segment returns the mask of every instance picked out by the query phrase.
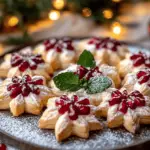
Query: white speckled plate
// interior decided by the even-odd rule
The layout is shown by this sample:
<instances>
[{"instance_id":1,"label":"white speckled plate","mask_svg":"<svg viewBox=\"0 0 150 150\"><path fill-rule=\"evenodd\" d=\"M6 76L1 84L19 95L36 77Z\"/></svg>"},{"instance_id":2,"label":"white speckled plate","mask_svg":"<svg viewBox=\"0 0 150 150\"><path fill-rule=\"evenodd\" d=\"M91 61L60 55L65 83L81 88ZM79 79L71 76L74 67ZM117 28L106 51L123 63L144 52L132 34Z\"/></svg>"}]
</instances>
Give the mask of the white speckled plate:
<instances>
[{"instance_id":1,"label":"white speckled plate","mask_svg":"<svg viewBox=\"0 0 150 150\"><path fill-rule=\"evenodd\" d=\"M124 148L126 147L140 144L146 141L150 141L150 126L142 126L138 134L134 135L130 133L123 129L110 129L106 128L102 131L95 132L91 132L89 139L83 139L76 137L72 137L65 141L61 143L58 143L55 138L54 131L52 130L42 130L37 127L37 123L39 118L39 116L28 115L24 115L20 117L12 117L12 115L7 111L0 111L0 130L1 132L10 136L15 139L43 148L56 149L71 149L69 150L75 149L79 149L83 150L88 149L109 149ZM137 46L129 46L129 47L132 53L133 52L139 51L139 47ZM145 52L149 53L147 49L140 49Z\"/></svg>"}]
</instances>

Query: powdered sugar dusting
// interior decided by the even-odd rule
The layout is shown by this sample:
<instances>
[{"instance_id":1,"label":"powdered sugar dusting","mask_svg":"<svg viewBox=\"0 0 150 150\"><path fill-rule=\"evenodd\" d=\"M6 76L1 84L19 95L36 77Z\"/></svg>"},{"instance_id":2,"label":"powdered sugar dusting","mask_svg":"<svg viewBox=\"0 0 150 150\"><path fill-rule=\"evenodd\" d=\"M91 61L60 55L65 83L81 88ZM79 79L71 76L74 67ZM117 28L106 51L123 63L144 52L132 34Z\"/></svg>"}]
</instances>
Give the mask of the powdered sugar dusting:
<instances>
[{"instance_id":1,"label":"powdered sugar dusting","mask_svg":"<svg viewBox=\"0 0 150 150\"><path fill-rule=\"evenodd\" d=\"M38 116L26 115L16 118L12 117L10 113L6 111L7 112L0 112L0 125L1 129L11 135L30 143L35 144L41 147L53 148L62 149L72 149L76 146L76 149L83 149L81 150L88 149L104 149L115 148L125 146L127 146L131 144L134 144L141 140L146 140L150 139L150 131L148 127L143 127L140 132L140 134L136 134L135 136L128 132L123 129L109 129L105 128L104 130L100 131L91 132L88 141L87 139L83 139L76 137L72 137L62 143L58 143L55 138L54 131L55 130L42 130L38 128L37 123L39 118ZM105 123L104 120L103 123Z\"/></svg>"}]
</instances>

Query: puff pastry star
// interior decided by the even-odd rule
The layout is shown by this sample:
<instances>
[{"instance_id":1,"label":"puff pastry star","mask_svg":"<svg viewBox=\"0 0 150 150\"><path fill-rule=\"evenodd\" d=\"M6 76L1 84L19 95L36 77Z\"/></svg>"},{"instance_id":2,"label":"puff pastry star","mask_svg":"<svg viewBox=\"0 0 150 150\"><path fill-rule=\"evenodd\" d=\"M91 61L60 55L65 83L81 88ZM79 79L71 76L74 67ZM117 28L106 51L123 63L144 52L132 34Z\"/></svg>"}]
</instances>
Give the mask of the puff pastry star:
<instances>
[{"instance_id":1,"label":"puff pastry star","mask_svg":"<svg viewBox=\"0 0 150 150\"><path fill-rule=\"evenodd\" d=\"M94 115L93 115L96 109L94 106L90 105L89 100L88 98L84 97L80 97L76 95L70 95L68 96L64 95L60 97L54 97L49 99L48 103L48 107L43 114L39 121L39 127L43 129L55 129L55 135L57 140L60 141L64 140L65 139L72 135L75 135L82 138L88 138L89 136L89 131L94 130L100 130L102 129L102 125L100 123L95 117Z\"/></svg>"},{"instance_id":2,"label":"puff pastry star","mask_svg":"<svg viewBox=\"0 0 150 150\"><path fill-rule=\"evenodd\" d=\"M139 71L141 68L150 68L150 55L142 52L140 52L136 54L127 54L125 59L121 61L120 62L118 66L119 73L121 77L125 77L128 73L135 72Z\"/></svg>"},{"instance_id":3,"label":"puff pastry star","mask_svg":"<svg viewBox=\"0 0 150 150\"><path fill-rule=\"evenodd\" d=\"M76 60L76 53L75 48L71 39L67 38L59 39L53 39L55 38L51 39L44 41L45 42L41 44L36 47L35 46L34 53L42 55L44 60L49 64L52 66L53 70L62 69L63 69L67 68L70 64L75 62Z\"/></svg>"},{"instance_id":4,"label":"puff pastry star","mask_svg":"<svg viewBox=\"0 0 150 150\"><path fill-rule=\"evenodd\" d=\"M20 76L11 78L7 78L7 79L3 81L2 85L0 88L0 108L1 110L10 109L11 113L12 111L13 116L18 116L24 113L24 112L32 114L39 115L43 107L46 105L48 98L52 96L52 95L49 88L45 85L44 81L44 77L40 76L36 76L30 77L29 75L25 75L22 77Z\"/></svg>"},{"instance_id":5,"label":"puff pastry star","mask_svg":"<svg viewBox=\"0 0 150 150\"><path fill-rule=\"evenodd\" d=\"M27 74L32 75L30 76L39 75L43 76L47 79L50 79L50 74L54 73L52 68L49 64L45 63L41 56L42 55L32 54L32 52L28 52L24 53L21 51L22 52L10 54L6 55L4 62L1 64L0 69L0 76L8 77L12 77L16 75L19 76L21 76Z\"/></svg>"},{"instance_id":6,"label":"puff pastry star","mask_svg":"<svg viewBox=\"0 0 150 150\"><path fill-rule=\"evenodd\" d=\"M108 125L109 128L113 128L118 127L123 125L129 132L134 133L137 131L141 123L142 124L150 124L150 97L144 96L138 91L132 91L132 92L128 94L126 90L123 90L122 92L116 89L112 89L111 91L107 92L103 98L103 102L98 106L98 115L107 117L107 121Z\"/></svg>"},{"instance_id":7,"label":"puff pastry star","mask_svg":"<svg viewBox=\"0 0 150 150\"><path fill-rule=\"evenodd\" d=\"M97 37L93 37L93 38L82 40L77 43L77 49L79 49L79 54L81 54L84 49L89 50L94 56L97 61L101 63L117 66L120 61L120 60L124 58L125 54L128 53L128 50L126 46L120 42L114 39L108 38L104 38L102 39Z\"/></svg>"},{"instance_id":8,"label":"puff pastry star","mask_svg":"<svg viewBox=\"0 0 150 150\"><path fill-rule=\"evenodd\" d=\"M133 73L127 74L123 82L123 87L124 87L129 91L136 90L140 91L143 95L150 96L150 69L148 68L144 68L146 69L141 69L141 70L135 73Z\"/></svg>"}]
</instances>

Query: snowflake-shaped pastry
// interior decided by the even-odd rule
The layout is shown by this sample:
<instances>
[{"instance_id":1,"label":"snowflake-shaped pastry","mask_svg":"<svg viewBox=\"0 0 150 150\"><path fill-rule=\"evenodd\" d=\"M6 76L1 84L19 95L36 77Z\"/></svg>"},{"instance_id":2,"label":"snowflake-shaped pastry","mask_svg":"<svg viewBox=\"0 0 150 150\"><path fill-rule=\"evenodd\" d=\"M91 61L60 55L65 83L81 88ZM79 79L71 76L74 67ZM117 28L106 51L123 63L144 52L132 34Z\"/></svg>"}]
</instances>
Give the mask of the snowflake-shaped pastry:
<instances>
[{"instance_id":1,"label":"snowflake-shaped pastry","mask_svg":"<svg viewBox=\"0 0 150 150\"><path fill-rule=\"evenodd\" d=\"M89 99L85 97L80 97L76 95L72 95L66 96L68 95L64 95L60 97L54 97L49 99L48 103L48 107L43 114L39 121L39 127L43 129L55 129L55 135L57 140L60 141L61 141L67 138L72 135L75 135L82 138L88 138L89 136L89 131L94 130L98 130L102 129L102 126L99 121L95 118L94 113L96 109L94 106L90 105Z\"/></svg>"},{"instance_id":2,"label":"snowflake-shaped pastry","mask_svg":"<svg viewBox=\"0 0 150 150\"><path fill-rule=\"evenodd\" d=\"M65 68L69 66L70 63L74 63L76 58L75 50L73 44L72 40L68 38L64 38L62 39L51 39L44 41L44 43L40 45L35 48L34 52L39 54L40 53L43 57L45 61L51 65L54 70L59 69Z\"/></svg>"},{"instance_id":3,"label":"snowflake-shaped pastry","mask_svg":"<svg viewBox=\"0 0 150 150\"><path fill-rule=\"evenodd\" d=\"M5 60L2 64L0 68L0 70L1 72L1 69L6 70L6 72L5 76L9 77L13 77L14 75L21 76L26 74L35 75L39 75L43 76L47 79L50 79L50 76L53 72L52 67L48 64L44 62L41 55L37 54L33 54L30 52L22 53L24 52L20 52L18 53L14 53L10 55L8 55L5 59Z\"/></svg>"},{"instance_id":4,"label":"snowflake-shaped pastry","mask_svg":"<svg viewBox=\"0 0 150 150\"><path fill-rule=\"evenodd\" d=\"M113 128L118 127L123 125L129 132L134 133L136 132L139 127L140 124L150 124L150 98L146 96L144 96L138 91L132 91L131 93L127 93L127 91L123 89L124 90L120 91L116 89L113 89L104 94L103 101L98 107L98 115L107 117L107 119L108 127Z\"/></svg>"},{"instance_id":5,"label":"snowflake-shaped pastry","mask_svg":"<svg viewBox=\"0 0 150 150\"><path fill-rule=\"evenodd\" d=\"M129 73L134 72L136 72L142 68L150 68L150 55L142 52L140 52L136 54L130 54L126 56L126 59L122 60L118 66L118 69L121 77L123 77Z\"/></svg>"},{"instance_id":6,"label":"snowflake-shaped pastry","mask_svg":"<svg viewBox=\"0 0 150 150\"><path fill-rule=\"evenodd\" d=\"M78 48L81 52L85 49L90 51L94 56L97 61L101 63L106 63L110 65L114 65L116 66L120 61L120 59L124 58L125 54L129 52L128 51L125 45L118 41L114 39L109 38L105 38L103 39L96 37L94 37L87 40L80 41L77 46Z\"/></svg>"},{"instance_id":7,"label":"snowflake-shaped pastry","mask_svg":"<svg viewBox=\"0 0 150 150\"><path fill-rule=\"evenodd\" d=\"M13 116L18 116L24 113L25 112L37 115L39 115L42 109L46 104L49 97L52 96L50 91L48 87L46 86L44 82L44 78L41 76L36 76L30 77L29 75L25 75L22 77L20 76L16 77L8 78L5 80L4 80L0 89L0 94L1 98L0 103L0 109L8 109L10 108L11 113L12 111Z\"/></svg>"},{"instance_id":8,"label":"snowflake-shaped pastry","mask_svg":"<svg viewBox=\"0 0 150 150\"><path fill-rule=\"evenodd\" d=\"M125 78L123 82L123 87L125 87L128 91L137 90L139 91L144 95L150 96L150 69L148 68L144 68L146 69L141 69L141 70L135 73L130 73L125 76Z\"/></svg>"}]
</instances>

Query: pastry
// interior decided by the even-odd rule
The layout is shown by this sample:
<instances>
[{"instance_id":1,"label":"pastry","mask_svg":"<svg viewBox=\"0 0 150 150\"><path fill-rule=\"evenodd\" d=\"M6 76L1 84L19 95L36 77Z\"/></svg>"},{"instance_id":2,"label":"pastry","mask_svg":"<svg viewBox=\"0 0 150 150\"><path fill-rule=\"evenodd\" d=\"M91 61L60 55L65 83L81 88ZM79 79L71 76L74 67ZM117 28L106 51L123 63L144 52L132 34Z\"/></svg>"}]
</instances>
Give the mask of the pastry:
<instances>
[{"instance_id":1,"label":"pastry","mask_svg":"<svg viewBox=\"0 0 150 150\"><path fill-rule=\"evenodd\" d=\"M76 59L76 55L75 50L73 45L72 40L71 40L67 38L64 38L59 40L55 39L51 39L47 40L42 44L41 44L36 47L35 48L34 53L37 53L42 55L45 61L51 65L54 70L61 69L63 69L69 66L71 64L69 63L74 63Z\"/></svg>"},{"instance_id":2,"label":"pastry","mask_svg":"<svg viewBox=\"0 0 150 150\"><path fill-rule=\"evenodd\" d=\"M7 77L8 72L11 66L10 63L11 58L11 54L7 54L4 56L4 60L0 65L0 77Z\"/></svg>"},{"instance_id":3,"label":"pastry","mask_svg":"<svg viewBox=\"0 0 150 150\"><path fill-rule=\"evenodd\" d=\"M78 62L78 65L75 64L60 72L55 76L54 76L53 80L50 81L50 86L54 95L59 96L70 93L76 93L79 95L85 96L89 97L90 100L93 105L98 105L101 101L101 96L104 91L112 87L115 87L115 84L113 80L115 78L116 80L117 76L116 70L108 66L102 66L102 72L99 68L95 63L94 66L90 67L86 66L82 66L85 65L84 62L93 63L94 63L94 58L90 60L90 59L92 56L92 54L88 51L84 51L81 55ZM115 74L114 76L112 75L115 71ZM110 68L109 72L106 71ZM82 60L83 61L83 65L82 62ZM112 69L112 73L111 71ZM116 74L116 78L115 76Z\"/></svg>"},{"instance_id":4,"label":"pastry","mask_svg":"<svg viewBox=\"0 0 150 150\"><path fill-rule=\"evenodd\" d=\"M75 135L82 138L88 138L89 136L89 131L96 130L101 130L102 126L100 122L95 118L94 114L96 109L94 106L90 105L90 100L86 97L80 97L76 95L61 95L63 96L50 98L48 102L48 107L43 114L39 121L39 128L46 129L55 129L55 134L57 141L61 141L67 138L72 135Z\"/></svg>"},{"instance_id":5,"label":"pastry","mask_svg":"<svg viewBox=\"0 0 150 150\"><path fill-rule=\"evenodd\" d=\"M120 91L116 89L112 89L106 93L105 94L103 97L103 101L98 107L98 115L107 117L107 121L108 125L109 128L113 128L118 127L123 125L129 132L134 133L138 130L140 124L150 124L150 97L146 96L144 96L138 91L133 91L129 93L124 89L123 89Z\"/></svg>"},{"instance_id":6,"label":"pastry","mask_svg":"<svg viewBox=\"0 0 150 150\"><path fill-rule=\"evenodd\" d=\"M24 74L29 74L33 76L35 75L39 75L43 76L47 79L50 79L50 75L54 72L53 71L50 65L44 62L44 61L41 56L42 55L36 54L37 55L30 53L25 53L19 52L21 53L14 53L10 55L10 54L5 56L7 56L5 60L1 65L1 67L5 68L7 73L6 76L9 77L13 77L14 75L19 76L26 75Z\"/></svg>"},{"instance_id":7,"label":"pastry","mask_svg":"<svg viewBox=\"0 0 150 150\"><path fill-rule=\"evenodd\" d=\"M144 67L150 68L150 55L147 54L142 52L140 52L136 54L127 54L125 59L120 62L118 66L119 73L121 77L125 77L125 75L129 74L127 73L135 72L142 68L146 68Z\"/></svg>"},{"instance_id":8,"label":"pastry","mask_svg":"<svg viewBox=\"0 0 150 150\"><path fill-rule=\"evenodd\" d=\"M32 114L39 115L42 109L46 104L49 97L52 96L51 93L50 89L45 85L45 78L41 76L36 76L30 77L29 75L25 75L22 77L20 76L16 77L8 78L4 80L1 87L0 88L0 109L10 109L11 113L12 111L13 116L18 116L24 113L24 112Z\"/></svg>"},{"instance_id":9,"label":"pastry","mask_svg":"<svg viewBox=\"0 0 150 150\"><path fill-rule=\"evenodd\" d=\"M0 65L0 77L5 77L3 78L7 77L8 72L11 67L11 61L12 53L9 53L5 55L3 61ZM32 51L31 47L26 47L22 49L18 52L24 54L30 53L31 55Z\"/></svg>"},{"instance_id":10,"label":"pastry","mask_svg":"<svg viewBox=\"0 0 150 150\"><path fill-rule=\"evenodd\" d=\"M113 81L115 85L116 88L119 88L121 83L121 81L117 68L115 66L111 66L104 64L103 64L99 66L99 69L102 73L103 74L106 76L110 77Z\"/></svg>"},{"instance_id":11,"label":"pastry","mask_svg":"<svg viewBox=\"0 0 150 150\"><path fill-rule=\"evenodd\" d=\"M75 45L77 45L77 49L79 49L79 54L85 49L90 51L94 56L96 60L103 64L104 63L114 66L118 65L118 64L122 58L123 59L126 53L128 53L128 50L126 46L118 41L115 40L110 38L105 38L103 39L96 37L88 39L80 41Z\"/></svg>"},{"instance_id":12,"label":"pastry","mask_svg":"<svg viewBox=\"0 0 150 150\"><path fill-rule=\"evenodd\" d=\"M150 68L144 68L146 69L141 69L141 70L135 73L134 71L134 73L130 73L126 75L124 80L123 83L123 87L124 87L129 91L131 92L133 90L137 90L139 91L144 95L150 96Z\"/></svg>"}]
</instances>

